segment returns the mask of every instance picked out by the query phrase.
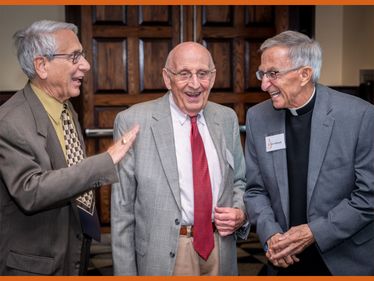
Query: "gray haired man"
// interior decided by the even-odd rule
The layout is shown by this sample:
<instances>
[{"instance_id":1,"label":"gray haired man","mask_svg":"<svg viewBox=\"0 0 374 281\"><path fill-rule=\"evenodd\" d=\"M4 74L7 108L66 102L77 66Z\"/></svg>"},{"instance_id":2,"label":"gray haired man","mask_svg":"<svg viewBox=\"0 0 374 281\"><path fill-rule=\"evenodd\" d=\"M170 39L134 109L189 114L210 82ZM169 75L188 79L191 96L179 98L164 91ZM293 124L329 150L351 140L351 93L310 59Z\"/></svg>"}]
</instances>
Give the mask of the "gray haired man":
<instances>
[{"instance_id":1,"label":"gray haired man","mask_svg":"<svg viewBox=\"0 0 374 281\"><path fill-rule=\"evenodd\" d=\"M374 275L374 107L365 101L333 90L317 83L319 76L322 59L320 46L317 42L298 32L286 31L265 41L260 48L261 54L261 63L256 74L261 83L262 90L270 94L270 99L249 109L246 122L247 134L245 149L247 183L244 199L251 223L255 224L261 242L267 250L266 255L270 262L270 273L281 275Z\"/></svg>"}]
</instances>

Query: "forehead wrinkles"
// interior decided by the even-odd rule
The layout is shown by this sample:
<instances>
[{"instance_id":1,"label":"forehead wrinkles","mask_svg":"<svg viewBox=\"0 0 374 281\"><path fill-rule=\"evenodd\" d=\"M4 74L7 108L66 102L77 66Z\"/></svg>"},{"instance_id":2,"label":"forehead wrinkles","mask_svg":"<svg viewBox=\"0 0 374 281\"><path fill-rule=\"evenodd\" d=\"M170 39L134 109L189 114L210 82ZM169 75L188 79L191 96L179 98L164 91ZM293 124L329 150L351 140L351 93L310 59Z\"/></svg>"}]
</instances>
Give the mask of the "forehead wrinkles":
<instances>
[{"instance_id":1,"label":"forehead wrinkles","mask_svg":"<svg viewBox=\"0 0 374 281\"><path fill-rule=\"evenodd\" d=\"M78 51L82 49L82 47L80 43L78 38L73 31L64 29L55 32L54 35L56 43L56 47L59 52L69 52Z\"/></svg>"},{"instance_id":2,"label":"forehead wrinkles","mask_svg":"<svg viewBox=\"0 0 374 281\"><path fill-rule=\"evenodd\" d=\"M260 68L265 71L277 69L281 69L283 68L292 66L292 62L291 61L288 54L288 48L283 47L275 46L264 51L261 56L261 63Z\"/></svg>"},{"instance_id":3,"label":"forehead wrinkles","mask_svg":"<svg viewBox=\"0 0 374 281\"><path fill-rule=\"evenodd\" d=\"M171 60L170 61L170 65L176 69L187 69L194 68L198 69L203 68L209 68L210 64L209 54L208 54L207 50L200 48L192 47L188 48L182 47L175 50L172 54Z\"/></svg>"}]
</instances>

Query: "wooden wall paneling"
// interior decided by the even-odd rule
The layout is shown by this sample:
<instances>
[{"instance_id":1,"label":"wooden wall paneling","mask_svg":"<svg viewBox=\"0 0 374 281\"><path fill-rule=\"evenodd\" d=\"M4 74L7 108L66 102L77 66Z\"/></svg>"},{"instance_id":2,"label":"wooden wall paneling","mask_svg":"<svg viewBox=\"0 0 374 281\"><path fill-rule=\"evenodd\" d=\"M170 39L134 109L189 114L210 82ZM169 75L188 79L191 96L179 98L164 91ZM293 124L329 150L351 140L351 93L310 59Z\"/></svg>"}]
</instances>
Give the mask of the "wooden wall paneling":
<instances>
[{"instance_id":1,"label":"wooden wall paneling","mask_svg":"<svg viewBox=\"0 0 374 281\"><path fill-rule=\"evenodd\" d=\"M121 38L115 39L112 38L108 39L102 39L98 38L93 40L93 50L94 58L93 56L94 65L93 69L95 78L94 83L94 93L96 94L102 92L109 92L128 93L128 88L127 53L127 41Z\"/></svg>"},{"instance_id":2,"label":"wooden wall paneling","mask_svg":"<svg viewBox=\"0 0 374 281\"><path fill-rule=\"evenodd\" d=\"M172 7L170 6L139 6L139 24L142 25L161 25L170 26L172 22Z\"/></svg>"},{"instance_id":3,"label":"wooden wall paneling","mask_svg":"<svg viewBox=\"0 0 374 281\"><path fill-rule=\"evenodd\" d=\"M277 34L286 30L289 29L289 16L290 18L289 10L289 6L275 6L275 17L274 22L276 31L275 34Z\"/></svg>"},{"instance_id":4,"label":"wooden wall paneling","mask_svg":"<svg viewBox=\"0 0 374 281\"><path fill-rule=\"evenodd\" d=\"M233 92L232 58L233 46L231 38L225 39L208 39L203 40L203 43L211 53L215 63L216 71L216 77L212 92L213 96L217 92L221 91L229 92Z\"/></svg>"},{"instance_id":5,"label":"wooden wall paneling","mask_svg":"<svg viewBox=\"0 0 374 281\"><path fill-rule=\"evenodd\" d=\"M79 116L83 131L86 128L93 128L94 126L93 114L94 110L94 95L93 97L94 89L94 71L89 71L85 76L82 86L82 91L80 96L81 108L79 111ZM93 53L92 42L93 38L92 21L92 6L87 6L80 10L80 32L81 42L83 47L86 52L86 58L90 63L92 69L93 63ZM96 153L95 140L86 138L85 142L86 144L86 152L88 156L92 155Z\"/></svg>"},{"instance_id":6,"label":"wooden wall paneling","mask_svg":"<svg viewBox=\"0 0 374 281\"><path fill-rule=\"evenodd\" d=\"M244 56L245 58L245 71L244 80L245 82L244 86L244 90L248 92L252 91L253 89L257 89L261 87L261 83L257 79L255 74L261 62L261 57L258 51L262 42L256 40L252 40L248 39L249 40L245 40Z\"/></svg>"},{"instance_id":7,"label":"wooden wall paneling","mask_svg":"<svg viewBox=\"0 0 374 281\"><path fill-rule=\"evenodd\" d=\"M201 27L196 23L201 21L197 18L195 17L197 16L201 18L201 14L197 14L197 7L195 6L189 5L191 6L182 6L181 8L182 12L182 16L180 20L181 25L182 23L181 34L181 41L185 42L186 41L196 41L201 42L200 38L196 38L201 32ZM197 30L195 29L198 28Z\"/></svg>"},{"instance_id":8,"label":"wooden wall paneling","mask_svg":"<svg viewBox=\"0 0 374 281\"><path fill-rule=\"evenodd\" d=\"M227 26L232 27L234 24L234 12L235 6L203 6L202 9L202 26Z\"/></svg>"},{"instance_id":9,"label":"wooden wall paneling","mask_svg":"<svg viewBox=\"0 0 374 281\"><path fill-rule=\"evenodd\" d=\"M275 13L274 6L246 6L245 9L245 15L246 25L267 26L272 26L274 23L274 15Z\"/></svg>"},{"instance_id":10,"label":"wooden wall paneling","mask_svg":"<svg viewBox=\"0 0 374 281\"><path fill-rule=\"evenodd\" d=\"M92 20L91 16L92 12L90 6L85 7L87 8L81 10L81 17L82 25L80 29L81 31L81 39L82 45L86 52L86 58L91 64L92 69L93 56L92 49L92 36L93 38L92 29ZM93 118L92 114L93 110L93 97L92 93L94 92L93 85L93 72L89 71L85 76L82 87L83 91L81 95L83 99L83 105L84 109L83 116L84 116L83 121L84 126L93 127Z\"/></svg>"},{"instance_id":11,"label":"wooden wall paneling","mask_svg":"<svg viewBox=\"0 0 374 281\"><path fill-rule=\"evenodd\" d=\"M107 24L108 22L113 23L127 24L126 6L110 5L106 5L104 6L94 6L93 8L92 19L92 23L95 24L101 24L99 23Z\"/></svg>"},{"instance_id":12,"label":"wooden wall paneling","mask_svg":"<svg viewBox=\"0 0 374 281\"><path fill-rule=\"evenodd\" d=\"M137 95L138 94L140 90L139 61L139 57L138 38L134 36L129 36L128 39L128 63L127 67L129 80L129 92L130 96L129 98L131 99L133 95ZM118 101L117 100L113 100L114 102Z\"/></svg>"},{"instance_id":13,"label":"wooden wall paneling","mask_svg":"<svg viewBox=\"0 0 374 281\"><path fill-rule=\"evenodd\" d=\"M162 76L162 70L165 64L166 59L169 52L172 48L172 43L170 39L154 38L150 39L147 38L139 40L139 58L140 70L139 68L140 76L140 93L155 92L165 92L165 87Z\"/></svg>"}]
</instances>

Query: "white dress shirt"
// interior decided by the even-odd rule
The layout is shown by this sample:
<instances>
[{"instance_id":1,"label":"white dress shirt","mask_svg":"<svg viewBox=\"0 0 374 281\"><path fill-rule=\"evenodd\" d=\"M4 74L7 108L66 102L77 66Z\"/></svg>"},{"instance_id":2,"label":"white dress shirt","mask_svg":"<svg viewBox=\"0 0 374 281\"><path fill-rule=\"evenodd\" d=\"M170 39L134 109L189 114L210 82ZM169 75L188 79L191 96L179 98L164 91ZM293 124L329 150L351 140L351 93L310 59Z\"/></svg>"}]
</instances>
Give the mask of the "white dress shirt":
<instances>
[{"instance_id":1,"label":"white dress shirt","mask_svg":"<svg viewBox=\"0 0 374 281\"><path fill-rule=\"evenodd\" d=\"M181 199L182 211L182 225L194 225L194 200L193 185L192 162L192 158L190 138L191 125L189 116L180 110L174 101L172 94L170 94L169 97L173 127L177 162L178 168ZM214 217L214 208L217 202L219 190L222 179L218 155L207 126L202 110L198 115L197 122L199 131L203 141L208 164L212 191L212 222Z\"/></svg>"}]
</instances>

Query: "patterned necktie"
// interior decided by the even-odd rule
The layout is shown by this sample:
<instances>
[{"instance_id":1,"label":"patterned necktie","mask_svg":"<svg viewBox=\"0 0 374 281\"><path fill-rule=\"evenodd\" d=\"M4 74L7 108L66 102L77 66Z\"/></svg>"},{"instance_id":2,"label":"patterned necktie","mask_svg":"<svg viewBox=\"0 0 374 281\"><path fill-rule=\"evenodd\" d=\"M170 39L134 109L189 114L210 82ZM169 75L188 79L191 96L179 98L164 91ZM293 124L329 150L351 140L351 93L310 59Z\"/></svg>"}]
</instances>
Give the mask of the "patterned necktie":
<instances>
[{"instance_id":1,"label":"patterned necktie","mask_svg":"<svg viewBox=\"0 0 374 281\"><path fill-rule=\"evenodd\" d=\"M83 231L86 234L98 241L100 241L100 229L97 212L95 210L95 195L93 190L89 190L77 197L75 201L78 208ZM66 152L66 159L68 167L69 167L78 163L84 159L83 151L77 133L69 115L67 111L67 104L64 104L64 108L61 114L65 144Z\"/></svg>"},{"instance_id":2,"label":"patterned necktie","mask_svg":"<svg viewBox=\"0 0 374 281\"><path fill-rule=\"evenodd\" d=\"M191 133L190 137L192 154L193 183L194 187L194 226L193 243L195 251L205 260L207 260L214 246L214 242L212 221L211 217L212 213L212 193L208 165L203 142L197 126L197 116L191 116Z\"/></svg>"}]
</instances>

